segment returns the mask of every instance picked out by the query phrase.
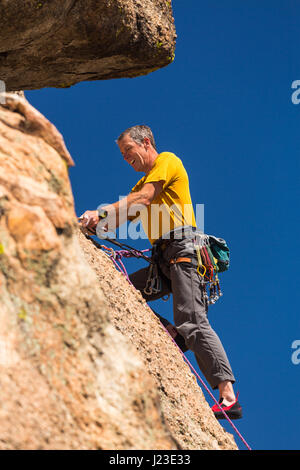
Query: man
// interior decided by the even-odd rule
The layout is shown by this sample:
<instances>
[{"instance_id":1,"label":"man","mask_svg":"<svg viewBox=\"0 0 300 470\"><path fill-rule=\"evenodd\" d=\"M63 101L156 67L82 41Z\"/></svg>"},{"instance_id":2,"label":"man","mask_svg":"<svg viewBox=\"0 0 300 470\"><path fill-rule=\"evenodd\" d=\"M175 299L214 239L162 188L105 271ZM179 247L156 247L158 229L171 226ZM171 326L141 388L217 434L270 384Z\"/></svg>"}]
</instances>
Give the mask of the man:
<instances>
[{"instance_id":1,"label":"man","mask_svg":"<svg viewBox=\"0 0 300 470\"><path fill-rule=\"evenodd\" d=\"M147 126L134 126L124 131L119 137L117 142L124 159L135 171L145 173L125 199L102 208L107 214L115 217L116 228L127 219L132 220L138 215L142 221L144 229L153 247L153 255L157 264L162 282L161 289L150 289L147 296L145 289L149 276L149 268L142 269L130 275L130 280L148 301L155 300L171 292L173 296L173 305L175 328L170 325L166 325L173 338L177 333L183 337L186 347L194 352L199 367L213 389L219 389L219 406L215 405L212 409L216 417L221 420L224 416L220 408L224 410L231 419L242 418L242 409L234 393L232 385L235 381L228 359L219 338L210 325L207 316L207 301L205 297L205 289L195 266L197 258L194 245L196 223L189 188L188 176L180 159L171 152L158 153L151 129ZM99 222L99 211L87 211L81 216L82 224L88 228L95 228Z\"/></svg>"}]
</instances>

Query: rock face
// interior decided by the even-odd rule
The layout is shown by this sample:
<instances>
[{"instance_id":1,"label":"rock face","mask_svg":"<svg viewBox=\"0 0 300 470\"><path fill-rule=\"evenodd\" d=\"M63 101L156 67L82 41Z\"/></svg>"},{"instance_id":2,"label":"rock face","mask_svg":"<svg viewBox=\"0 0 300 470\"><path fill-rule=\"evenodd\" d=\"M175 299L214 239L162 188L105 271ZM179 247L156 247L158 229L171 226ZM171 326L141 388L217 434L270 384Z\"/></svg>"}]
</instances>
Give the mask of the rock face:
<instances>
[{"instance_id":1,"label":"rock face","mask_svg":"<svg viewBox=\"0 0 300 470\"><path fill-rule=\"evenodd\" d=\"M100 251L78 231L68 173L68 167L72 161L57 130L24 100L16 95L6 96L6 105L0 107L0 383L0 449L237 449L232 436L226 433L215 419L195 380L169 336L139 294L114 267L110 259Z\"/></svg>"},{"instance_id":2,"label":"rock face","mask_svg":"<svg viewBox=\"0 0 300 470\"><path fill-rule=\"evenodd\" d=\"M139 76L169 64L174 59L175 39L175 30L171 4L171 0L50 0L34 0L30 1L16 0L1 0L0 5L1 26L0 31L0 79L5 82L7 91L42 88L43 87L67 87L82 81Z\"/></svg>"}]
</instances>

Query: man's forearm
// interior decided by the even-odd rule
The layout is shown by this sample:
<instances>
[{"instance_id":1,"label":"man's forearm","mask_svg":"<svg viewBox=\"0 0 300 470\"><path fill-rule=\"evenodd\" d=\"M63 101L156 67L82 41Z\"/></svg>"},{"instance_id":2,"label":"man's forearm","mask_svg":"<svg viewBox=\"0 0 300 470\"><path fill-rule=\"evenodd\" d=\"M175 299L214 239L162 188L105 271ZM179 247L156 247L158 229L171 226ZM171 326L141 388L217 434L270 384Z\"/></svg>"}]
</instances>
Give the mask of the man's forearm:
<instances>
[{"instance_id":1,"label":"man's forearm","mask_svg":"<svg viewBox=\"0 0 300 470\"><path fill-rule=\"evenodd\" d=\"M147 194L142 191L131 193L127 196L119 201L109 205L102 207L102 209L107 211L110 222L114 219L114 223L116 228L124 223L131 217L136 215L136 212L138 212L143 208L148 206L151 202Z\"/></svg>"},{"instance_id":2,"label":"man's forearm","mask_svg":"<svg viewBox=\"0 0 300 470\"><path fill-rule=\"evenodd\" d=\"M162 190L163 184L161 180L160 182L148 183L145 184L140 191L132 192L124 198L112 204L101 206L101 211L107 211L107 219L101 220L99 216L100 211L86 211L81 217L83 226L95 228L100 221L102 228L106 231L114 230L128 220L136 219L138 211L139 213L148 206Z\"/></svg>"}]
</instances>

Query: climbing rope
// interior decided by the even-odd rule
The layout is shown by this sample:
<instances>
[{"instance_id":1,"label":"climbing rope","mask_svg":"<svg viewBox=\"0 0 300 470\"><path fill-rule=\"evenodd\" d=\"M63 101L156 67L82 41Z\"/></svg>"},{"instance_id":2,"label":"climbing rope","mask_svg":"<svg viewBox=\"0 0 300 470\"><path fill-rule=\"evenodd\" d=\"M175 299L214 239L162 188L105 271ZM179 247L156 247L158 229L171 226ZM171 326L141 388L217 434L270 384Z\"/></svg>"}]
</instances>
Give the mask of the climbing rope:
<instances>
[{"instance_id":1,"label":"climbing rope","mask_svg":"<svg viewBox=\"0 0 300 470\"><path fill-rule=\"evenodd\" d=\"M126 269L122 260L123 256L125 258L135 257L144 259L151 263L151 258L144 255L144 253L151 251L151 249L139 250L135 250L131 248L131 246L129 250L120 249L122 250L115 250L109 247L100 244L86 234L86 238L90 239L97 248L101 248L105 253L113 262L118 271L120 271L126 278L128 282L132 285ZM224 410L220 407L218 402L203 380L186 357L170 334L166 328L162 325L164 329L170 337L176 347L179 351L185 361L189 366L191 370L195 375L214 402L221 410L225 418L229 423L248 450L252 450L247 442L230 419ZM121 247L121 244L117 245Z\"/></svg>"},{"instance_id":2,"label":"climbing rope","mask_svg":"<svg viewBox=\"0 0 300 470\"><path fill-rule=\"evenodd\" d=\"M124 264L122 261L123 256L125 258L135 257L139 258L142 257L143 252L144 253L151 251L151 249L147 249L139 251L134 250L134 254L132 251L126 250L114 250L111 248L104 245L99 245L107 256L112 260L115 266L126 278L128 282L132 285L128 274ZM150 256L149 258L149 263L150 261ZM144 256L143 256L144 259L146 257Z\"/></svg>"}]
</instances>

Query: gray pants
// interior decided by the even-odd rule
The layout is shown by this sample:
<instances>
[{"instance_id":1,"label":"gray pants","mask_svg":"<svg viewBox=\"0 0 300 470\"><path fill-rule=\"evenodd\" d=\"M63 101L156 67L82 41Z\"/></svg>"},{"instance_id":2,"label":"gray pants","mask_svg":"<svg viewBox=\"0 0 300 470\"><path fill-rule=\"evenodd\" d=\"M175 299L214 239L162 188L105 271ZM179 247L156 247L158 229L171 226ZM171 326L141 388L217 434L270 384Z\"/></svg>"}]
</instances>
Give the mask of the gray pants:
<instances>
[{"instance_id":1,"label":"gray pants","mask_svg":"<svg viewBox=\"0 0 300 470\"><path fill-rule=\"evenodd\" d=\"M196 258L192 239L187 238L182 240L173 240L169 242L165 249L160 251L158 258L158 262L162 275L162 291L158 294L147 295L143 292L148 275L148 268L144 268L130 275L130 280L147 301L157 300L169 293L173 293L173 304L174 322L177 330L184 338L187 348L193 351L200 369L213 389L217 388L219 383L228 380L234 384L235 380L229 362L221 342L218 336L210 325L207 316L208 307L204 297L204 291L200 284L200 277L195 267L191 263L185 262L170 264L171 259L182 257Z\"/></svg>"}]
</instances>

